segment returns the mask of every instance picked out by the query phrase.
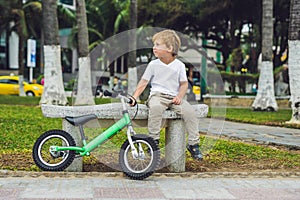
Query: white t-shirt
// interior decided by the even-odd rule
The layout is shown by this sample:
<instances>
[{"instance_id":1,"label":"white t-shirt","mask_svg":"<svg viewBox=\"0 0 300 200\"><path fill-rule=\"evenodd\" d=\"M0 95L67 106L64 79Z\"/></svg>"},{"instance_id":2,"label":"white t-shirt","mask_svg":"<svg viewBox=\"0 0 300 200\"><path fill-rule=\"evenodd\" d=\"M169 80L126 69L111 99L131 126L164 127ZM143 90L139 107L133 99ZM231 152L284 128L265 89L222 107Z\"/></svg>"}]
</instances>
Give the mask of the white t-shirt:
<instances>
[{"instance_id":1,"label":"white t-shirt","mask_svg":"<svg viewBox=\"0 0 300 200\"><path fill-rule=\"evenodd\" d=\"M163 62L158 59L151 61L148 65L142 77L142 79L144 79L151 82L151 90L150 94L152 94L158 92L175 96L178 94L179 90L180 82L187 81L186 71L185 69L185 65L184 63L177 59L176 59L172 62L168 64L163 63Z\"/></svg>"}]
</instances>

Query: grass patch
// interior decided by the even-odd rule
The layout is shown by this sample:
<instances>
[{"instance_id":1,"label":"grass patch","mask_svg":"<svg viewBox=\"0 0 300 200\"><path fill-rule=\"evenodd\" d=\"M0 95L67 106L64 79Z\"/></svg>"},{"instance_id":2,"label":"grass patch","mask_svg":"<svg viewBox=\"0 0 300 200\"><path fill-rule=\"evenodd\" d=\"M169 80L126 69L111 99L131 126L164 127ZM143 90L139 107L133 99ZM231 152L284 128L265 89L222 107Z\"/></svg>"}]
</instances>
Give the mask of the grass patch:
<instances>
[{"instance_id":1,"label":"grass patch","mask_svg":"<svg viewBox=\"0 0 300 200\"><path fill-rule=\"evenodd\" d=\"M23 96L25 97L10 95L0 95L0 106L1 104L10 105L19 105L34 106L38 106L41 99L40 97L33 97ZM110 103L116 100L113 100L109 98L95 98L95 104L99 104ZM67 97L67 98L69 105L73 105L73 103L75 100L75 99L71 97Z\"/></svg>"},{"instance_id":2,"label":"grass patch","mask_svg":"<svg viewBox=\"0 0 300 200\"><path fill-rule=\"evenodd\" d=\"M40 97L30 97L24 96L24 97L8 95L0 95L0 104L11 105L30 105L34 106L35 105L39 105Z\"/></svg>"},{"instance_id":3,"label":"grass patch","mask_svg":"<svg viewBox=\"0 0 300 200\"><path fill-rule=\"evenodd\" d=\"M213 158L209 161L214 163L220 162L224 163L225 162L230 162L234 161L238 163L245 160L252 161L258 161L265 160L267 161L272 159L277 160L285 166L292 167L290 166L295 166L300 167L300 154L291 154L287 151L283 151L278 149L274 149L266 147L241 143L241 142L228 141L224 140L218 140L212 151L207 155Z\"/></svg>"},{"instance_id":4,"label":"grass patch","mask_svg":"<svg viewBox=\"0 0 300 200\"><path fill-rule=\"evenodd\" d=\"M62 119L45 118L42 114L40 107L34 106L7 105L1 104L0 121L0 129L2 133L2 138L0 141L0 145L2 150L22 150L31 149L33 146L33 142L38 138L40 134L50 129L61 128Z\"/></svg>"},{"instance_id":5,"label":"grass patch","mask_svg":"<svg viewBox=\"0 0 300 200\"><path fill-rule=\"evenodd\" d=\"M285 109L281 109L277 112L271 112L253 111L249 110L251 109L241 108L237 109L233 108L231 109L227 109L226 115L226 119L231 120L237 121L241 121L247 123L263 124L268 125L282 125L291 118L292 114L292 111L290 110Z\"/></svg>"}]
</instances>

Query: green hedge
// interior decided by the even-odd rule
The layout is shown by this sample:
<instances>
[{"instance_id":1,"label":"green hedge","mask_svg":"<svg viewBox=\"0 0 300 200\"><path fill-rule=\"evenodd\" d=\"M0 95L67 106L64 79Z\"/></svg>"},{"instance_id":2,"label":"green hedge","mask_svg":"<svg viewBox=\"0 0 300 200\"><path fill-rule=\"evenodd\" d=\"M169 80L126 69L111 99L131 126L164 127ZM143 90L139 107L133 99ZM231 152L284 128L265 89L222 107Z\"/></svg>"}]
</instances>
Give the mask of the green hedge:
<instances>
[{"instance_id":1,"label":"green hedge","mask_svg":"<svg viewBox=\"0 0 300 200\"><path fill-rule=\"evenodd\" d=\"M246 74L241 74L223 71L219 71L210 69L207 72L207 84L208 86L212 86L215 84L219 86L226 82L239 85L241 87L245 87L247 82L249 84L258 83L259 73L253 74L248 73ZM279 73L283 71L284 69L282 66L281 67L277 67L273 72L274 73L274 77L277 77ZM219 87L213 92L217 92L217 93L225 91L224 90L224 88ZM221 80L220 78L221 76Z\"/></svg>"}]
</instances>

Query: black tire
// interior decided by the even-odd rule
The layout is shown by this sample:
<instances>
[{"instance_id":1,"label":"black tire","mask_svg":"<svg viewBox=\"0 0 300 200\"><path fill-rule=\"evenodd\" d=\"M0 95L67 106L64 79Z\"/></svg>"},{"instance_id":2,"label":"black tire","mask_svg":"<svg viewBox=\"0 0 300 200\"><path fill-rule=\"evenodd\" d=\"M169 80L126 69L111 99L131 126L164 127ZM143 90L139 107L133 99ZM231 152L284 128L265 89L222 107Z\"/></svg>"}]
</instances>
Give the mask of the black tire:
<instances>
[{"instance_id":1,"label":"black tire","mask_svg":"<svg viewBox=\"0 0 300 200\"><path fill-rule=\"evenodd\" d=\"M68 167L73 161L75 157L75 152L73 151L62 151L50 152L50 146L76 146L76 144L72 136L68 133L62 130L49 130L41 135L36 141L34 145L32 155L35 163L41 170L48 171L62 171Z\"/></svg>"},{"instance_id":2,"label":"black tire","mask_svg":"<svg viewBox=\"0 0 300 200\"><path fill-rule=\"evenodd\" d=\"M33 96L31 97L35 96L34 92L30 91L27 91L26 94L28 96Z\"/></svg>"},{"instance_id":3,"label":"black tire","mask_svg":"<svg viewBox=\"0 0 300 200\"><path fill-rule=\"evenodd\" d=\"M119 155L119 160L120 166L125 175L132 179L137 180L142 180L152 175L159 165L160 163L160 152L159 147L155 141L151 137L141 134L139 134L131 137L134 145L137 150L139 149L139 144L141 145L143 150L144 154L139 154L138 158L133 158L130 145L128 140L125 141L122 146Z\"/></svg>"}]
</instances>

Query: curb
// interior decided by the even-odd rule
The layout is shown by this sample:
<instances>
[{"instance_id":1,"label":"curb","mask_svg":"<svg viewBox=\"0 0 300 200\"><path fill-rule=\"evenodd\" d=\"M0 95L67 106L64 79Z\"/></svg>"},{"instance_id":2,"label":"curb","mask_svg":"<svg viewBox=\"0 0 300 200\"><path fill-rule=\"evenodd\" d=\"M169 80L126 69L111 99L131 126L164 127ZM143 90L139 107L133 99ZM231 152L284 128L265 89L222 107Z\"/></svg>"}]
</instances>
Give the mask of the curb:
<instances>
[{"instance_id":1,"label":"curb","mask_svg":"<svg viewBox=\"0 0 300 200\"><path fill-rule=\"evenodd\" d=\"M300 178L300 172L212 172L194 173L190 173L186 172L184 173L155 173L151 176L153 177L170 178L174 177L179 178ZM59 178L92 178L109 177L114 178L121 177L125 177L122 172L40 172L18 171L0 170L0 178Z\"/></svg>"}]
</instances>

